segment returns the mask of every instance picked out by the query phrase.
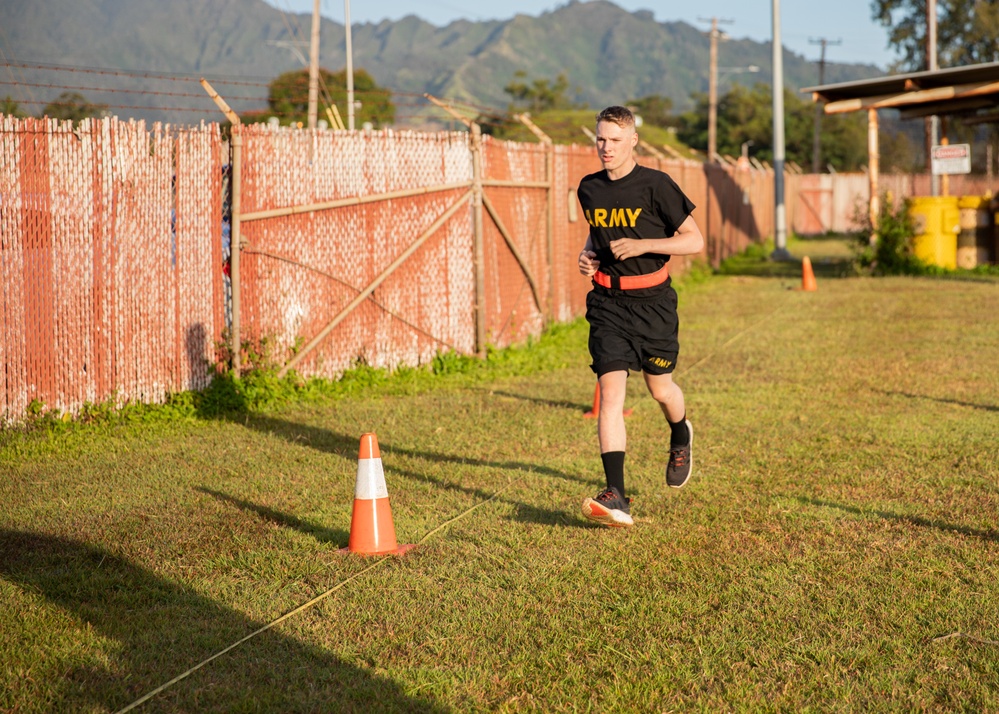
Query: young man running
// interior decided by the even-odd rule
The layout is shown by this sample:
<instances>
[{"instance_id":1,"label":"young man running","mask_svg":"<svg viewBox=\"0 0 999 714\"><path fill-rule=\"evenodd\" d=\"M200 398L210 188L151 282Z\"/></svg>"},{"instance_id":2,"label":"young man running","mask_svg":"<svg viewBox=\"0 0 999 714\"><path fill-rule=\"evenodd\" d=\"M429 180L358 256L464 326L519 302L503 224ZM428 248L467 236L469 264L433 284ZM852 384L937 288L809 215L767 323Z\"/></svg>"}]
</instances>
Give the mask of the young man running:
<instances>
[{"instance_id":1,"label":"young man running","mask_svg":"<svg viewBox=\"0 0 999 714\"><path fill-rule=\"evenodd\" d=\"M597 115L596 148L604 170L581 179L577 196L589 225L589 235L577 261L580 273L594 281L587 299L587 320L590 326L589 349L600 390L598 437L607 487L581 504L584 517L607 526L631 526L630 501L626 496L624 482L626 431L623 412L629 370L642 371L649 392L660 405L670 428L670 447L666 473L666 484L677 489L685 485L692 474L692 424L687 420L683 392L671 379L679 351L676 291L671 287L668 266L671 255L693 255L702 251L705 239L691 216L694 206L668 174L638 165L633 154L638 140L633 113L625 107L611 106Z\"/></svg>"}]
</instances>

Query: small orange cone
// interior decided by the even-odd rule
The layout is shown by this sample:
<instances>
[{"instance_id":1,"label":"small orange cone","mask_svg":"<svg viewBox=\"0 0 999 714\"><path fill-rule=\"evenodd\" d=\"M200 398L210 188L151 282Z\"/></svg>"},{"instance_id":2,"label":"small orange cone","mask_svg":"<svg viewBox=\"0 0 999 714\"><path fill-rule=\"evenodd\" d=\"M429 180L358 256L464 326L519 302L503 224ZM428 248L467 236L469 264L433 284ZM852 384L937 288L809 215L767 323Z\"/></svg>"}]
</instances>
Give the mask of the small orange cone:
<instances>
[{"instance_id":1,"label":"small orange cone","mask_svg":"<svg viewBox=\"0 0 999 714\"><path fill-rule=\"evenodd\" d=\"M586 418L596 418L599 416L600 400L600 391L599 380L596 385L593 404L591 411L585 412L583 416ZM632 415L632 409L624 409L622 414L626 417Z\"/></svg>"},{"instance_id":2,"label":"small orange cone","mask_svg":"<svg viewBox=\"0 0 999 714\"><path fill-rule=\"evenodd\" d=\"M810 259L807 255L802 259L802 285L801 289L804 291L817 291L817 284Z\"/></svg>"},{"instance_id":3,"label":"small orange cone","mask_svg":"<svg viewBox=\"0 0 999 714\"><path fill-rule=\"evenodd\" d=\"M397 543L377 437L374 433L366 433L361 437L350 533L348 547L339 551L367 555L400 555L416 546L411 544L400 546Z\"/></svg>"}]
</instances>

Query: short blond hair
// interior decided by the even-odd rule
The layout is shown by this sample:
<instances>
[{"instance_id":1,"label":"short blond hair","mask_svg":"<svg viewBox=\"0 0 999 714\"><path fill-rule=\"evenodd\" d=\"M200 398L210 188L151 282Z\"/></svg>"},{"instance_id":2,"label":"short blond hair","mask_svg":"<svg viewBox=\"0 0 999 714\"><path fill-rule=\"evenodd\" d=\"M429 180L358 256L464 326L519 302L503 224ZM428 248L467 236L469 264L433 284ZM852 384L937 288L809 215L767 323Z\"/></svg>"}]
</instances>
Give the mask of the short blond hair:
<instances>
[{"instance_id":1,"label":"short blond hair","mask_svg":"<svg viewBox=\"0 0 999 714\"><path fill-rule=\"evenodd\" d=\"M596 115L596 123L605 122L613 123L623 128L631 127L635 127L635 118L633 112L626 107L620 106L611 106L604 109Z\"/></svg>"}]
</instances>

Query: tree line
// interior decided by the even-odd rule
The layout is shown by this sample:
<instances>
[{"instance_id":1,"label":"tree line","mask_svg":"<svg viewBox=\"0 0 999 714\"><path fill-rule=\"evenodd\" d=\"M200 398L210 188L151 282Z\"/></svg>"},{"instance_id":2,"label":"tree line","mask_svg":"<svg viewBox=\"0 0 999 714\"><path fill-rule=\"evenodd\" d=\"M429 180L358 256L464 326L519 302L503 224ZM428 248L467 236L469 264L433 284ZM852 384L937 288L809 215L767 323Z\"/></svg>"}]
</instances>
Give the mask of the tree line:
<instances>
[{"instance_id":1,"label":"tree line","mask_svg":"<svg viewBox=\"0 0 999 714\"><path fill-rule=\"evenodd\" d=\"M518 70L503 90L512 98L505 114L482 114L477 118L486 132L502 138L518 138L520 127L512 115L529 112L540 125L548 117L555 126L555 141L578 141L586 107L573 102L572 96L580 94L564 72L553 79L532 77ZM999 61L999 3L974 0L937 0L940 67ZM718 153L736 156L745 153L762 161L773 162L771 86L761 83L750 87L737 84L718 98L716 129ZM893 71L916 71L926 69L926 0L871 0L871 18L889 28L889 42L900 58ZM696 150L706 151L709 103L707 93L696 93L692 110L674 115L672 98L659 95L639 96L628 101L647 128L657 127L674 135L679 142ZM829 170L854 171L867 164L867 130L865 117L856 113L821 117L821 154ZM275 121L284 125L304 125L308 108L308 70L296 70L279 75L269 85L266 109L243 113L245 122ZM814 105L793 92L784 92L786 159L803 166L810 165L815 117ZM357 69L353 77L356 125L377 128L393 125L397 113L389 90L380 87L364 69ZM917 133L899 130L899 122L888 116L880 141L882 168L887 171L920 170L924 150ZM347 107L346 71L332 72L320 69L320 119L335 126L344 122L336 107ZM108 106L90 102L78 92L65 92L42 110L42 115L70 121L107 114ZM9 95L0 102L1 114L26 116ZM972 130L956 126L951 129L958 140L967 140ZM573 125L559 135L558 123ZM555 115L578 112L566 120Z\"/></svg>"}]
</instances>

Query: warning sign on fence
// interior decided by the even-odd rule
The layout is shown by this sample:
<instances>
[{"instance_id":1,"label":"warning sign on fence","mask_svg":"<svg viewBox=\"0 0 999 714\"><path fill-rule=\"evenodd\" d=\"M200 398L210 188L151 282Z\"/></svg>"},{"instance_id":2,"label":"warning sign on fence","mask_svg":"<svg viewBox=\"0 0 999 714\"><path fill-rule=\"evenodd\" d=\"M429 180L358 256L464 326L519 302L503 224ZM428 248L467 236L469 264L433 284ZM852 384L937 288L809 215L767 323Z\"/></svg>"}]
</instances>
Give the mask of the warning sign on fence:
<instances>
[{"instance_id":1,"label":"warning sign on fence","mask_svg":"<svg viewBox=\"0 0 999 714\"><path fill-rule=\"evenodd\" d=\"M932 147L931 154L932 174L936 175L967 174L971 172L970 144L956 144L954 145L940 145Z\"/></svg>"}]
</instances>

